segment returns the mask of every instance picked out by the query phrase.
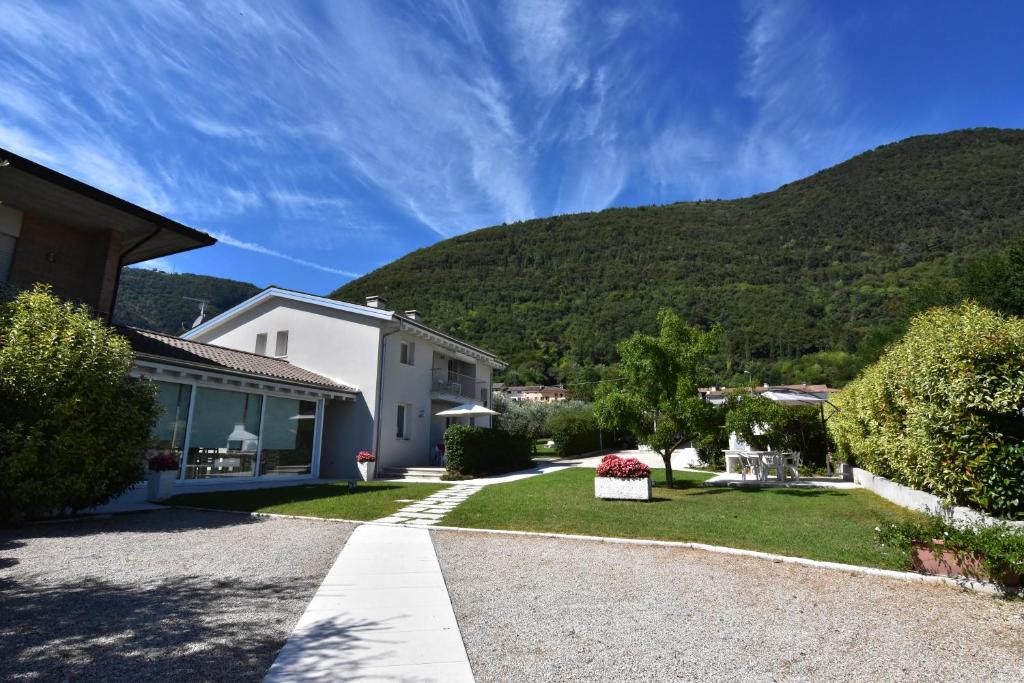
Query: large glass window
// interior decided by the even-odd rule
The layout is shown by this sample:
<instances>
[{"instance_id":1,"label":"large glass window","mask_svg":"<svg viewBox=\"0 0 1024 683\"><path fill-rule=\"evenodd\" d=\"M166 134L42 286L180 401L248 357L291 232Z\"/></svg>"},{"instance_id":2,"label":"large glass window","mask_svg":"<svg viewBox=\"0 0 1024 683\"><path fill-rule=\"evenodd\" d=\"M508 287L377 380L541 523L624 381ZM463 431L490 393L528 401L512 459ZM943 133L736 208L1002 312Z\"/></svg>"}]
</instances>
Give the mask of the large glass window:
<instances>
[{"instance_id":1,"label":"large glass window","mask_svg":"<svg viewBox=\"0 0 1024 683\"><path fill-rule=\"evenodd\" d=\"M184 384L156 381L157 399L161 412L153 431L151 445L146 457L151 457L159 453L169 453L180 461L184 446L192 386Z\"/></svg>"},{"instance_id":2,"label":"large glass window","mask_svg":"<svg viewBox=\"0 0 1024 683\"><path fill-rule=\"evenodd\" d=\"M316 402L275 397L267 397L263 429L263 442L260 459L260 475L302 475L311 473L316 421Z\"/></svg>"},{"instance_id":3,"label":"large glass window","mask_svg":"<svg viewBox=\"0 0 1024 683\"><path fill-rule=\"evenodd\" d=\"M261 425L262 395L199 387L196 393L185 475L186 479L254 476L257 450Z\"/></svg>"}]
</instances>

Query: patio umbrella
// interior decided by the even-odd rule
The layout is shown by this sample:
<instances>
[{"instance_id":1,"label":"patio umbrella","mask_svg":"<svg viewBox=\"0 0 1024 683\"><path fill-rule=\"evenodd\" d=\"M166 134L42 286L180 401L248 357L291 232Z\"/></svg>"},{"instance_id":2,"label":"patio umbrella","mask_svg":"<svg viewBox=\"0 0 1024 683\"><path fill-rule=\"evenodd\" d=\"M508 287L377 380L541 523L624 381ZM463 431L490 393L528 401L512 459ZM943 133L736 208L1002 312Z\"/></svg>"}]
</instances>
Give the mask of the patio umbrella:
<instances>
[{"instance_id":1,"label":"patio umbrella","mask_svg":"<svg viewBox=\"0 0 1024 683\"><path fill-rule=\"evenodd\" d=\"M467 416L499 415L499 413L484 406L473 403L465 403L439 412L434 415L439 416L450 416L454 417Z\"/></svg>"}]
</instances>

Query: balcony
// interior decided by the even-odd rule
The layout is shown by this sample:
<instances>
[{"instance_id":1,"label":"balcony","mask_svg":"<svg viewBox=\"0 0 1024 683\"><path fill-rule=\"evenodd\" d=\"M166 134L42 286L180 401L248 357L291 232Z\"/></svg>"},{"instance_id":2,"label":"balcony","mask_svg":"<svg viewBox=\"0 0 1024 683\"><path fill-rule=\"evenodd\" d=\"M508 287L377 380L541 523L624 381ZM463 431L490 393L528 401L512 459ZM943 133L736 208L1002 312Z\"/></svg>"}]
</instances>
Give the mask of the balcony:
<instances>
[{"instance_id":1,"label":"balcony","mask_svg":"<svg viewBox=\"0 0 1024 683\"><path fill-rule=\"evenodd\" d=\"M443 369L433 369L432 376L431 393L439 398L446 398L467 399L476 402L480 402L480 387L487 388L487 382L477 380L475 376L463 374Z\"/></svg>"}]
</instances>

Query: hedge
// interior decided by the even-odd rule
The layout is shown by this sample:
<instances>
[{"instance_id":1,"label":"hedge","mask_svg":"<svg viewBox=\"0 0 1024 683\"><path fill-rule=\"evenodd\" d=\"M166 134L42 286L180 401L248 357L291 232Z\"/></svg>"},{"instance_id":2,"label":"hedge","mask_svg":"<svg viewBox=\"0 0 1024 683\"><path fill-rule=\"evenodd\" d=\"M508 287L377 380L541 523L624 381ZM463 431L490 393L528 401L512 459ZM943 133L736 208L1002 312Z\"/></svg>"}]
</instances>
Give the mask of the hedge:
<instances>
[{"instance_id":1,"label":"hedge","mask_svg":"<svg viewBox=\"0 0 1024 683\"><path fill-rule=\"evenodd\" d=\"M840 458L902 484L936 494L948 504L965 505L1007 518L1024 518L1024 360L1024 319L1003 316L970 302L955 308L934 309L914 318L906 335L833 399L839 410L828 422Z\"/></svg>"},{"instance_id":2,"label":"hedge","mask_svg":"<svg viewBox=\"0 0 1024 683\"><path fill-rule=\"evenodd\" d=\"M531 440L527 436L511 434L502 430L465 425L452 425L444 433L446 468L449 474L459 476L476 476L502 473L526 468L531 465Z\"/></svg>"},{"instance_id":3,"label":"hedge","mask_svg":"<svg viewBox=\"0 0 1024 683\"><path fill-rule=\"evenodd\" d=\"M563 409L553 413L547 420L546 427L548 433L555 444L555 450L558 455L564 457L598 450L602 444L601 433L591 407L586 406Z\"/></svg>"}]
</instances>

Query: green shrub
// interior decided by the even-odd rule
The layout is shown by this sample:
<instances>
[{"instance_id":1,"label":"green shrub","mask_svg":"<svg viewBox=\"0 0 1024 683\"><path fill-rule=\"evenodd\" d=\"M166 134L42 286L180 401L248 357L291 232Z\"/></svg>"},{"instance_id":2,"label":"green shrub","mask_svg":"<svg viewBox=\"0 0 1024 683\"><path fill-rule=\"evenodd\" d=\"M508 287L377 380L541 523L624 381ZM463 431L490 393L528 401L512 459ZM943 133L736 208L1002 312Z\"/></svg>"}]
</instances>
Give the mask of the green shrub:
<instances>
[{"instance_id":1,"label":"green shrub","mask_svg":"<svg viewBox=\"0 0 1024 683\"><path fill-rule=\"evenodd\" d=\"M525 468L531 465L530 457L532 444L529 438L523 435L511 434L502 430L465 425L452 425L444 433L446 468L449 474L454 477L475 476L501 473Z\"/></svg>"},{"instance_id":2,"label":"green shrub","mask_svg":"<svg viewBox=\"0 0 1024 683\"><path fill-rule=\"evenodd\" d=\"M895 556L909 565L912 551L915 545L926 547L940 557L944 551L951 552L961 565L977 558L992 579L999 581L1015 576L1024 576L1024 528L1014 528L1007 524L985 525L954 523L942 515L915 515L896 520L883 520L876 529L877 541L884 553Z\"/></svg>"},{"instance_id":3,"label":"green shrub","mask_svg":"<svg viewBox=\"0 0 1024 683\"><path fill-rule=\"evenodd\" d=\"M21 294L13 301L0 304L0 509L0 521L11 522L100 505L121 494L144 476L143 456L158 409L151 386L128 377L133 355L127 342L83 309L58 300L43 286Z\"/></svg>"},{"instance_id":4,"label":"green shrub","mask_svg":"<svg viewBox=\"0 0 1024 683\"><path fill-rule=\"evenodd\" d=\"M1007 518L1024 517L1024 412L1024 319L1002 316L970 302L956 308L934 309L914 318L905 337L886 351L884 355L841 392L834 401L840 411L829 420L829 429L841 457L876 474L939 496L948 504L965 505Z\"/></svg>"},{"instance_id":5,"label":"green shrub","mask_svg":"<svg viewBox=\"0 0 1024 683\"><path fill-rule=\"evenodd\" d=\"M551 438L555 443L555 450L558 455L564 457L597 450L602 446L602 436L591 406L580 406L556 411L547 420L546 430Z\"/></svg>"}]
</instances>

